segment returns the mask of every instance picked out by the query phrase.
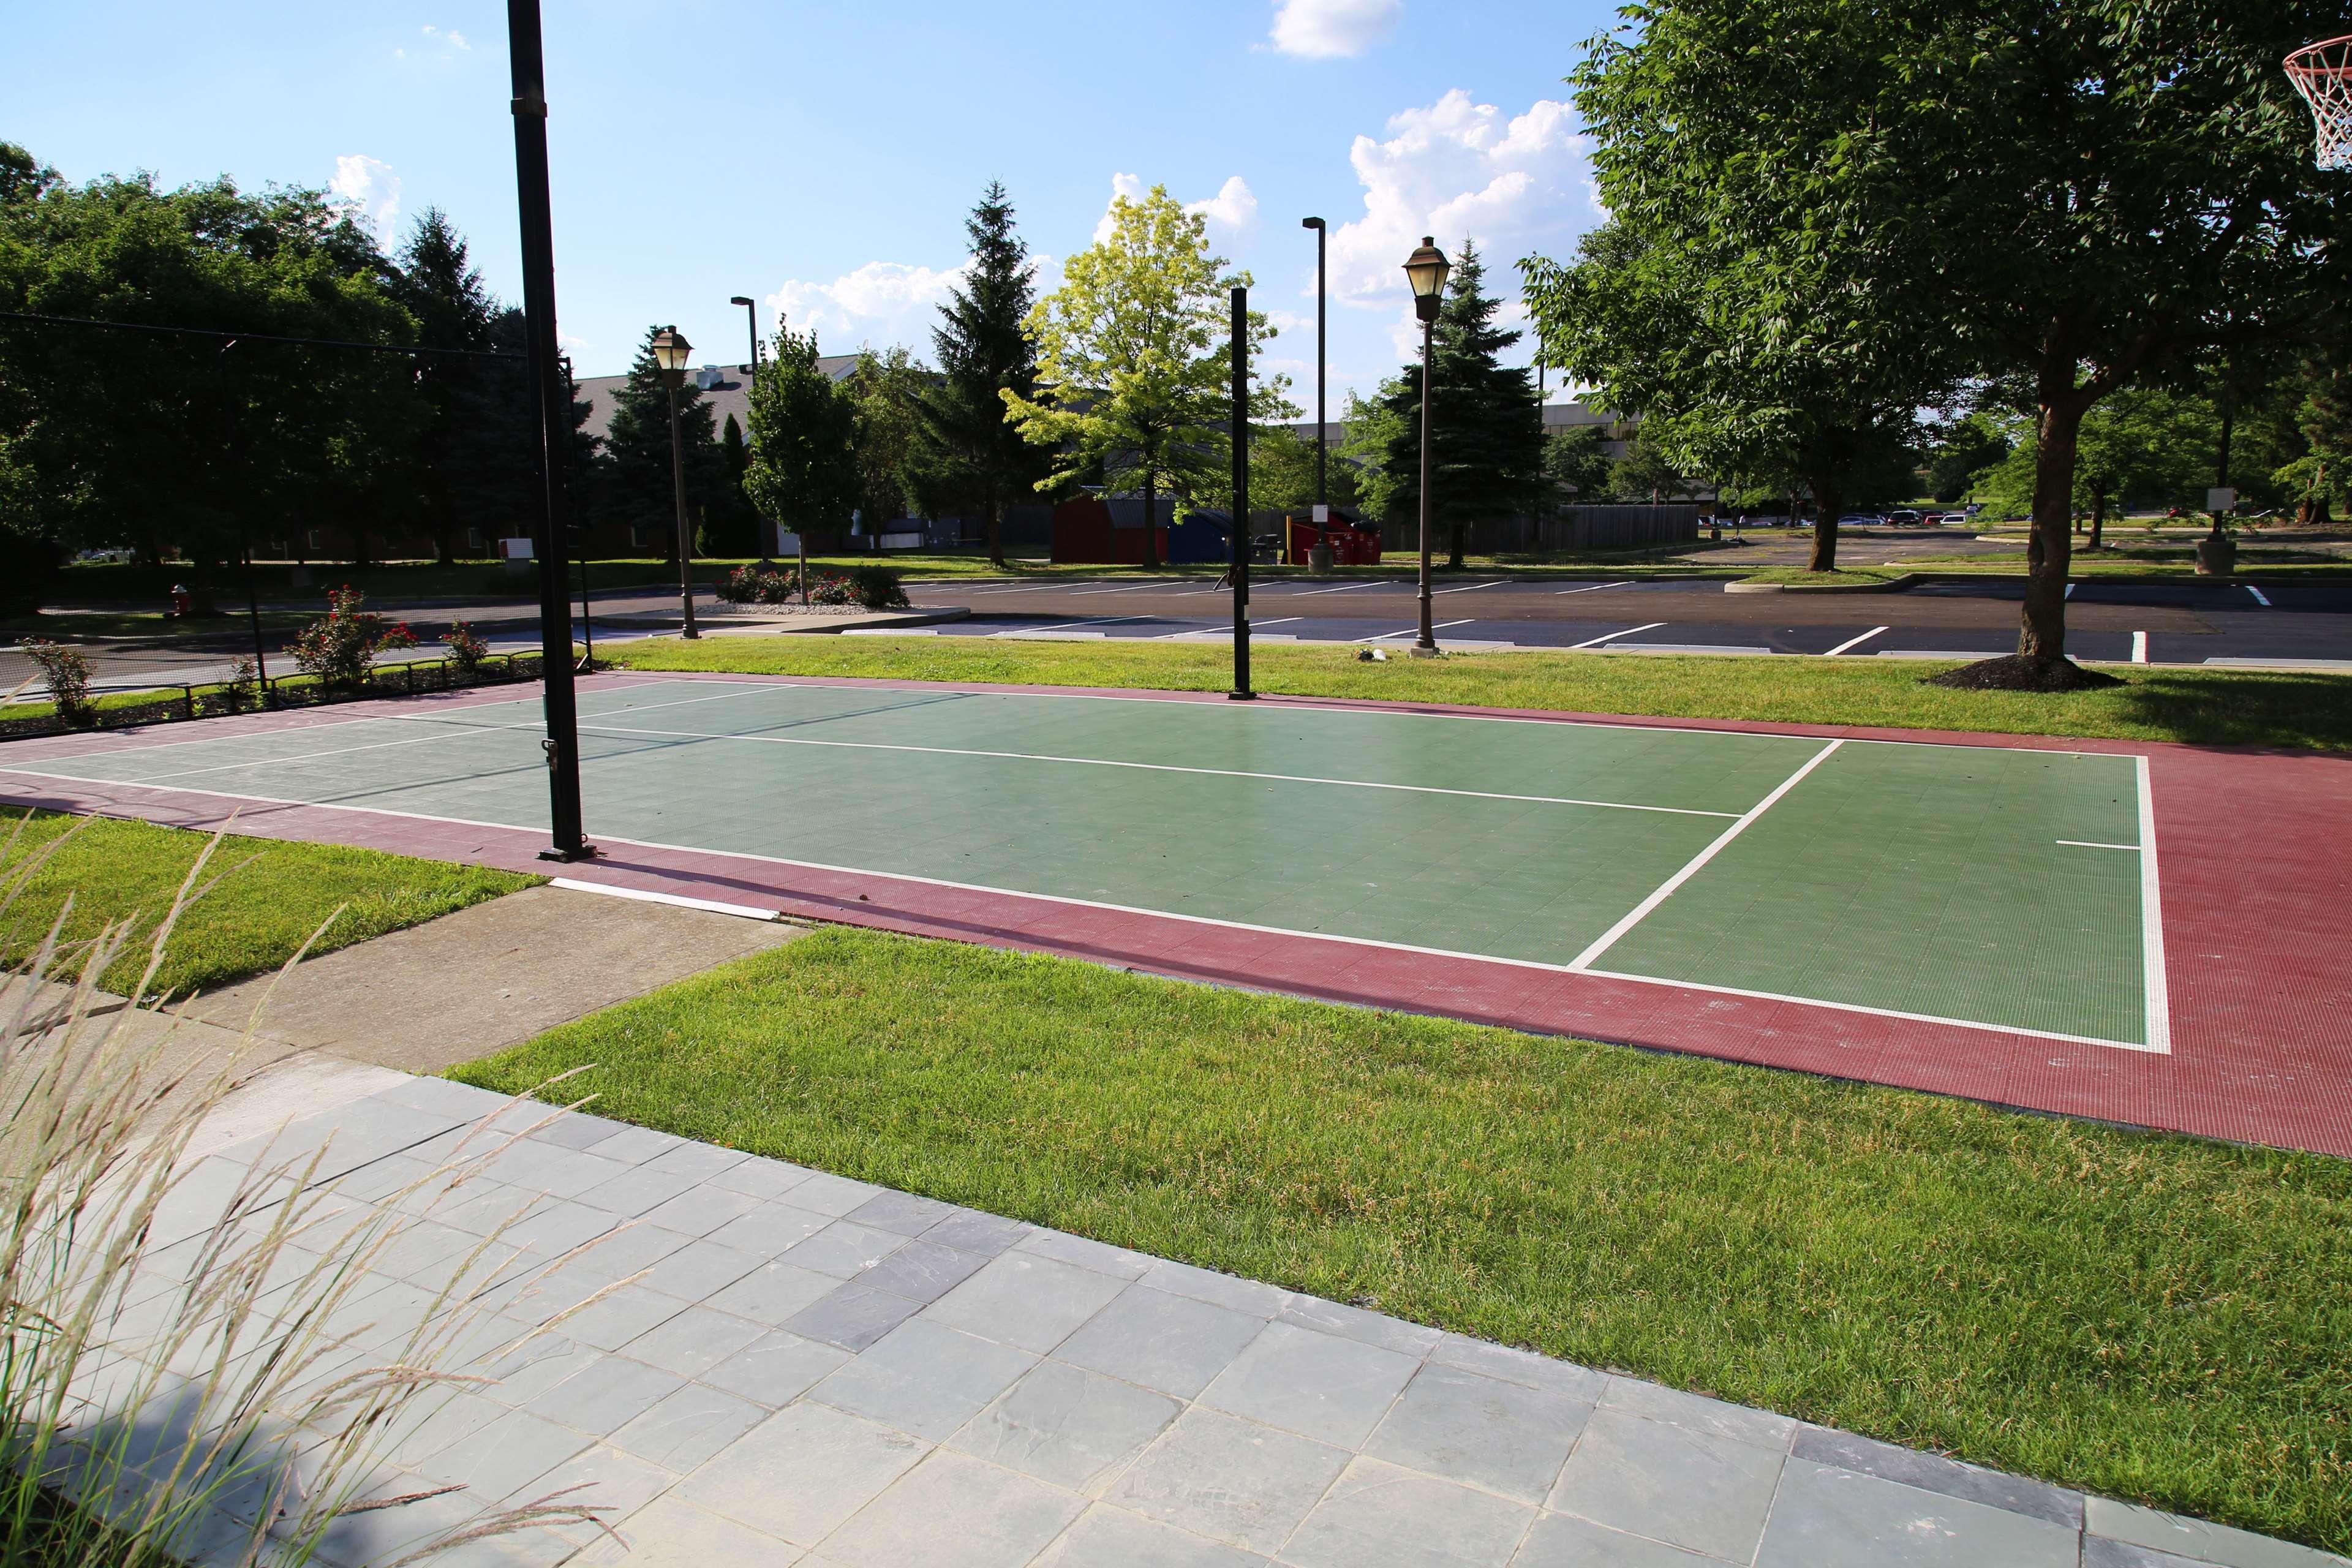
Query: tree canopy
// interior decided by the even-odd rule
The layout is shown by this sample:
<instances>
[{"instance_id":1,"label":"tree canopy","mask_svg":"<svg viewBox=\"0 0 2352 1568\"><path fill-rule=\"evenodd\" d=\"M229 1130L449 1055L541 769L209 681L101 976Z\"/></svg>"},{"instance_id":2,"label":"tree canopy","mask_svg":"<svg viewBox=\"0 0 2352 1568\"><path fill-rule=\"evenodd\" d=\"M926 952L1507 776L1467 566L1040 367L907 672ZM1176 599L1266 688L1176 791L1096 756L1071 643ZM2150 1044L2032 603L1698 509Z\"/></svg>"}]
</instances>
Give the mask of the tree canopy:
<instances>
[{"instance_id":1,"label":"tree canopy","mask_svg":"<svg viewBox=\"0 0 2352 1568\"><path fill-rule=\"evenodd\" d=\"M815 332L794 333L780 318L767 363L754 382L750 402L749 459L742 487L761 511L803 538L811 531L845 530L859 499L860 477L856 447L856 409L842 390L819 368Z\"/></svg>"},{"instance_id":2,"label":"tree canopy","mask_svg":"<svg viewBox=\"0 0 2352 1568\"><path fill-rule=\"evenodd\" d=\"M1039 350L1036 395L1029 398L1008 387L1002 395L1024 439L1056 452L1056 468L1038 488L1072 481L1096 466L1113 488L1139 488L1148 503L1163 491L1184 501L1223 500L1228 482L1228 289L1249 279L1223 274L1226 260L1209 252L1204 220L1154 185L1141 201L1115 197L1108 237L1067 260L1063 286L1033 308L1026 325ZM1286 378L1261 378L1252 370L1253 418L1270 418L1292 412L1282 395ZM1262 312L1251 311L1247 325L1252 364L1275 331ZM1145 565L1158 563L1153 530L1145 530Z\"/></svg>"},{"instance_id":3,"label":"tree canopy","mask_svg":"<svg viewBox=\"0 0 2352 1568\"><path fill-rule=\"evenodd\" d=\"M669 397L651 347L661 327L647 327L624 384L615 390L606 435L595 511L601 520L654 531L672 555L676 550L675 469L669 420ZM723 499L722 489L730 482L718 451L715 413L690 377L677 391L679 428L689 519Z\"/></svg>"}]
</instances>

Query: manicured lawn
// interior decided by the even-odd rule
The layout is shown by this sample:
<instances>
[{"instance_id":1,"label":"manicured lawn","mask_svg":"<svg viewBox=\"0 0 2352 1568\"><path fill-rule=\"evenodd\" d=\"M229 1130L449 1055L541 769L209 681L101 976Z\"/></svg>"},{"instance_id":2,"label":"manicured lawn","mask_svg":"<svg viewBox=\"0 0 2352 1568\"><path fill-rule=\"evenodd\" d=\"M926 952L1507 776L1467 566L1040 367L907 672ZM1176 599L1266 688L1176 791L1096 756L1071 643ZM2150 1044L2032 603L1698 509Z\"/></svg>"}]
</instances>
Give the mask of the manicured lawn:
<instances>
[{"instance_id":1,"label":"manicured lawn","mask_svg":"<svg viewBox=\"0 0 2352 1568\"><path fill-rule=\"evenodd\" d=\"M593 1016L452 1075L509 1092L590 1063L561 1093L596 1093L600 1112L1039 1223L2022 1472L2340 1548L2352 1542L2352 1163L2105 1129L1868 1086L1150 979L1065 960L835 928Z\"/></svg>"},{"instance_id":2,"label":"manicured lawn","mask_svg":"<svg viewBox=\"0 0 2352 1568\"><path fill-rule=\"evenodd\" d=\"M329 951L428 920L541 880L536 878L341 847L229 837L216 849L205 873L219 882L181 917L153 988L181 992L216 985L279 966L332 916L333 922L311 951ZM0 823L0 846L16 835L0 865L0 887L5 887L37 852L81 820L85 825L32 875L0 917L0 960L15 965L37 950L69 893L74 902L64 935L85 941L108 921L136 918L143 934L163 913L210 836L142 823L41 812L16 826L23 814L10 812ZM107 988L121 991L136 983L148 953L140 942L103 976Z\"/></svg>"},{"instance_id":3,"label":"manicured lawn","mask_svg":"<svg viewBox=\"0 0 2352 1568\"><path fill-rule=\"evenodd\" d=\"M2117 542L2095 553L2078 541L2068 569L2071 576L2169 579L2196 576L2193 543L2178 546ZM2326 578L2352 575L2352 559L2318 551L2251 546L2242 538L2233 577ZM2027 556L2021 546L2019 550L1970 554L1924 554L1903 561L1901 566L1943 572L1964 571L2022 577Z\"/></svg>"},{"instance_id":4,"label":"manicured lawn","mask_svg":"<svg viewBox=\"0 0 2352 1568\"><path fill-rule=\"evenodd\" d=\"M2338 675L2116 668L2124 686L2063 696L1961 691L1924 684L1920 677L1950 666L1921 662L1525 652L1453 655L1442 660L1359 661L1349 648L1266 645L1253 652L1254 684L1265 692L1609 713L2352 750L2352 679ZM1224 689L1232 680L1229 647L1149 642L1024 643L958 637L847 638L815 635L648 640L617 645L599 655L625 668L1171 689Z\"/></svg>"},{"instance_id":5,"label":"manicured lawn","mask_svg":"<svg viewBox=\"0 0 2352 1568\"><path fill-rule=\"evenodd\" d=\"M1851 566L1830 572L1815 572L1801 567L1767 568L1748 574L1744 581L1803 585L1841 585L1859 587L1888 582L1907 574L1908 567Z\"/></svg>"}]
</instances>

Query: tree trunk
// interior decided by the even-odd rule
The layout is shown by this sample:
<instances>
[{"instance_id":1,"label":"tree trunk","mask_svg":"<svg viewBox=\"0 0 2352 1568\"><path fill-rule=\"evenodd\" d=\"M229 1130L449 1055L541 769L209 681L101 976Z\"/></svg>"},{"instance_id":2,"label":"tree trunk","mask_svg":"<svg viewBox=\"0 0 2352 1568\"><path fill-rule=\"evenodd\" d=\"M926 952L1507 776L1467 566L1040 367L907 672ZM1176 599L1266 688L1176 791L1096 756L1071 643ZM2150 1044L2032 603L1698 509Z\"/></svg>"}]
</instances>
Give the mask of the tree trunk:
<instances>
[{"instance_id":1,"label":"tree trunk","mask_svg":"<svg viewBox=\"0 0 2352 1568\"><path fill-rule=\"evenodd\" d=\"M2103 548L2103 527L2105 510L2105 497L2103 488L2095 494L2088 546L2091 551L2097 552Z\"/></svg>"},{"instance_id":2,"label":"tree trunk","mask_svg":"<svg viewBox=\"0 0 2352 1568\"><path fill-rule=\"evenodd\" d=\"M2062 400L2044 400L2040 407L2028 577L2021 615L2019 657L2043 668L2065 660L2065 592L2070 574L2072 548L2071 514L2080 424L2089 402L2071 395Z\"/></svg>"},{"instance_id":3,"label":"tree trunk","mask_svg":"<svg viewBox=\"0 0 2352 1568\"><path fill-rule=\"evenodd\" d=\"M1835 573L1838 538L1838 520L1842 499L1838 481L1823 473L1810 477L1818 512L1808 570L1816 573Z\"/></svg>"},{"instance_id":4,"label":"tree trunk","mask_svg":"<svg viewBox=\"0 0 2352 1568\"><path fill-rule=\"evenodd\" d=\"M1465 524L1458 518L1450 526L1449 557L1446 569L1453 571L1462 571L1465 567Z\"/></svg>"},{"instance_id":5,"label":"tree trunk","mask_svg":"<svg viewBox=\"0 0 2352 1568\"><path fill-rule=\"evenodd\" d=\"M987 508L986 538L989 559L992 566L1002 568L1005 565L1003 539L1003 505L997 485L992 481L987 488L985 503Z\"/></svg>"},{"instance_id":6,"label":"tree trunk","mask_svg":"<svg viewBox=\"0 0 2352 1568\"><path fill-rule=\"evenodd\" d=\"M1159 565L1154 522L1156 475L1147 466L1143 482L1143 521L1142 565L1147 569L1156 570ZM1235 519L1237 531L1246 548L1246 519Z\"/></svg>"}]
</instances>

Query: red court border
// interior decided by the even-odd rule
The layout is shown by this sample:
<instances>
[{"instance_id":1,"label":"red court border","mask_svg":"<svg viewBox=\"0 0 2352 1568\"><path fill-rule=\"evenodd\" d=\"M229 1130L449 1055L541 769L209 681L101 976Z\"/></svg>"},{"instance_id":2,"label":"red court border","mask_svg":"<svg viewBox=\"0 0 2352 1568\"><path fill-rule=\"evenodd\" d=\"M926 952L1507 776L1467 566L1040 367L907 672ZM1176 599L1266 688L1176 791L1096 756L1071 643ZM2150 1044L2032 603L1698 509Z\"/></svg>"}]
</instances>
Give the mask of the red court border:
<instances>
[{"instance_id":1,"label":"red court border","mask_svg":"<svg viewBox=\"0 0 2352 1568\"><path fill-rule=\"evenodd\" d=\"M1262 697L1270 705L2144 755L2150 758L2171 1008L2169 1056L1721 994L1284 934L711 853L604 841L598 859L561 869L567 877L612 886L779 909L793 916L1064 955L1175 976L1801 1070L2219 1138L2352 1156L2352 759L2323 753L2056 738L1556 712L1338 699ZM0 800L206 829L228 823L248 835L353 845L541 873L540 833L329 806L258 804L164 787L83 783L11 773L47 758L236 734L335 725L379 714L531 700L507 688L66 737L0 744ZM647 671L584 679L585 691L679 680L1223 702L1222 693Z\"/></svg>"}]
</instances>

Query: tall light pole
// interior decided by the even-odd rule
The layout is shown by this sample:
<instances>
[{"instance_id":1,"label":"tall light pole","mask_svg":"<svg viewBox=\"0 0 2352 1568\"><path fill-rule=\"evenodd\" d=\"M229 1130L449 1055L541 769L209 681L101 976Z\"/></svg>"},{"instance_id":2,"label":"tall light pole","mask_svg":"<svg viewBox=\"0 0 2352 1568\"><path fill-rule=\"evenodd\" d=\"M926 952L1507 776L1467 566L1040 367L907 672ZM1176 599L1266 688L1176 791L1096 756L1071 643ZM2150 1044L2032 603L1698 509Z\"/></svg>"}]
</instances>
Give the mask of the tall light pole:
<instances>
[{"instance_id":1,"label":"tall light pole","mask_svg":"<svg viewBox=\"0 0 2352 1568\"><path fill-rule=\"evenodd\" d=\"M1415 312L1423 329L1422 362L1419 512L1419 628L1413 654L1423 658L1440 652L1433 638L1432 584L1432 428L1433 331L1450 267L1449 259L1434 245L1433 237L1426 237L1403 265L1413 294Z\"/></svg>"},{"instance_id":2,"label":"tall light pole","mask_svg":"<svg viewBox=\"0 0 2352 1568\"><path fill-rule=\"evenodd\" d=\"M745 365L746 374L756 374L760 361L760 344L755 301L747 296L730 297L730 304L746 308L750 342L750 357Z\"/></svg>"},{"instance_id":3,"label":"tall light pole","mask_svg":"<svg viewBox=\"0 0 2352 1568\"><path fill-rule=\"evenodd\" d=\"M1318 234L1317 317L1317 448L1314 521L1318 524L1318 543L1328 550L1329 516L1327 481L1326 327L1328 229L1324 219L1318 216L1302 218L1302 226Z\"/></svg>"},{"instance_id":4,"label":"tall light pole","mask_svg":"<svg viewBox=\"0 0 2352 1568\"><path fill-rule=\"evenodd\" d=\"M550 771L551 844L541 857L569 862L595 853L583 833L568 585L568 514L565 466L572 437L571 405L562 379L556 324L543 59L538 0L509 0L509 50L528 363L540 416L539 452L542 499L536 551L540 563L544 747Z\"/></svg>"},{"instance_id":5,"label":"tall light pole","mask_svg":"<svg viewBox=\"0 0 2352 1568\"><path fill-rule=\"evenodd\" d=\"M679 397L692 344L669 325L655 336L651 347L667 393L673 458L675 509L684 638L694 639L699 637L695 617L691 575L691 539L687 509Z\"/></svg>"}]
</instances>

